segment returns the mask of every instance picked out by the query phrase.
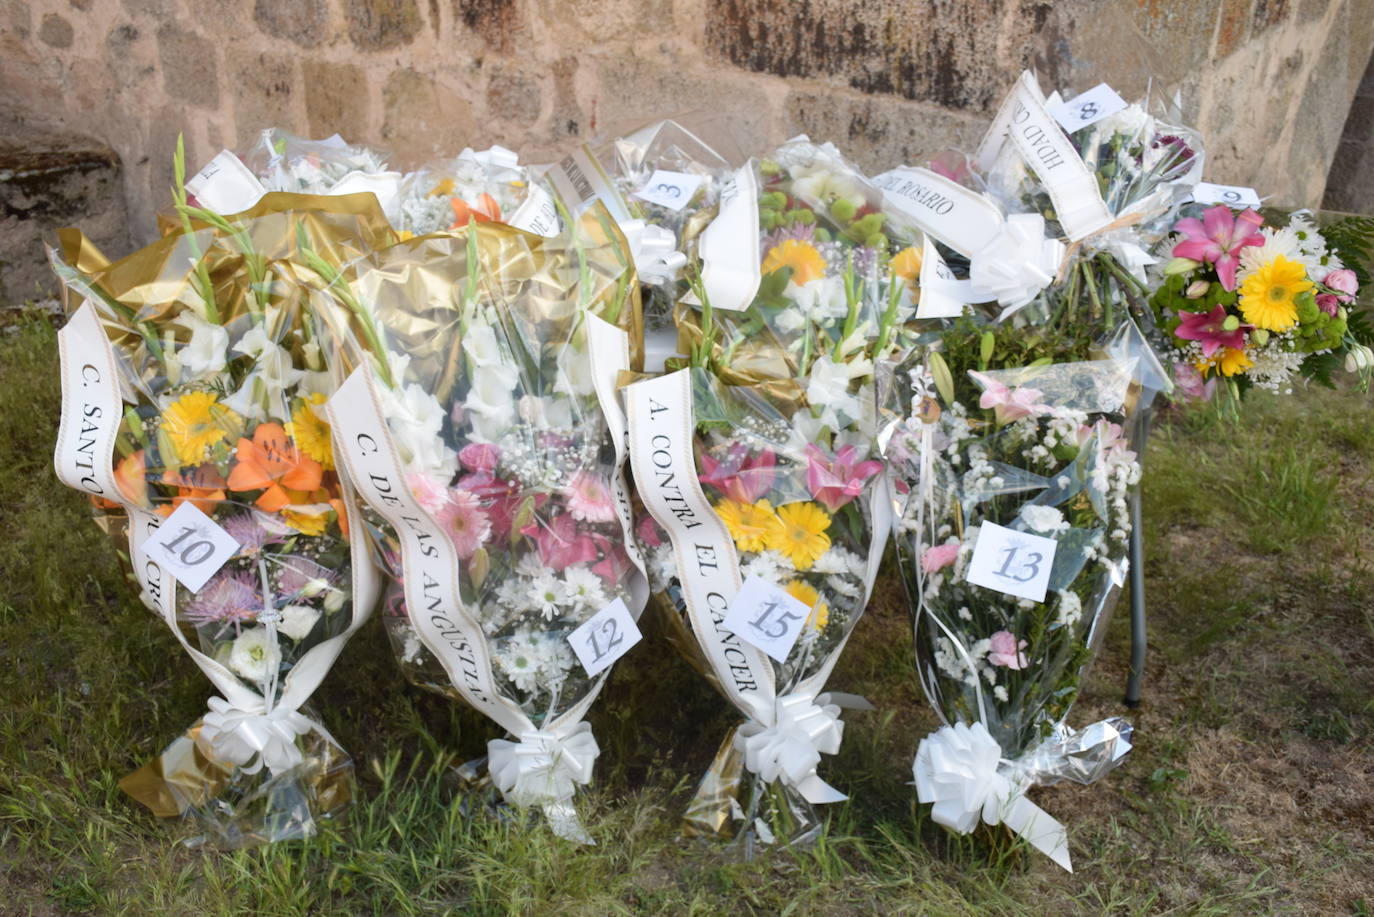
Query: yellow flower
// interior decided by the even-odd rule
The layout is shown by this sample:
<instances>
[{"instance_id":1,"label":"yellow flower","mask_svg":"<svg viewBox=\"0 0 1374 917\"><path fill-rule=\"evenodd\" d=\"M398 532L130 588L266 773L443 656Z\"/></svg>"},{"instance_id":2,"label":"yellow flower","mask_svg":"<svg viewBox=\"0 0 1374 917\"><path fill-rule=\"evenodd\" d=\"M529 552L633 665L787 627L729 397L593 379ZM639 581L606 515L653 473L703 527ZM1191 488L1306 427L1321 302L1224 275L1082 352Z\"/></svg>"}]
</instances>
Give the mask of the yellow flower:
<instances>
[{"instance_id":1,"label":"yellow flower","mask_svg":"<svg viewBox=\"0 0 1374 917\"><path fill-rule=\"evenodd\" d=\"M164 411L162 427L177 454L179 465L199 464L206 459L206 452L242 430L242 419L233 411L219 404L217 394L199 391L189 393L176 400Z\"/></svg>"},{"instance_id":2,"label":"yellow flower","mask_svg":"<svg viewBox=\"0 0 1374 917\"><path fill-rule=\"evenodd\" d=\"M765 536L764 545L765 549L778 551L788 558L797 570L807 570L829 549L831 542L825 532L830 523L830 516L814 502L800 502L784 505L778 509L776 518Z\"/></svg>"},{"instance_id":3,"label":"yellow flower","mask_svg":"<svg viewBox=\"0 0 1374 917\"><path fill-rule=\"evenodd\" d=\"M892 273L903 281L908 288L914 291L918 285L919 276L922 265L922 253L913 246L909 246L894 256L889 263L889 267Z\"/></svg>"},{"instance_id":4,"label":"yellow flower","mask_svg":"<svg viewBox=\"0 0 1374 917\"><path fill-rule=\"evenodd\" d=\"M1242 349L1230 348L1224 348L1210 359L1204 359L1195 364L1205 379L1214 369L1221 375L1229 377L1242 373L1252 367L1253 363Z\"/></svg>"},{"instance_id":5,"label":"yellow flower","mask_svg":"<svg viewBox=\"0 0 1374 917\"><path fill-rule=\"evenodd\" d=\"M811 614L806 623L811 628L818 631L824 629L828 623L829 613L828 605L820 599L820 595L816 589L802 580L792 580L784 587L787 593L812 609Z\"/></svg>"},{"instance_id":6,"label":"yellow flower","mask_svg":"<svg viewBox=\"0 0 1374 917\"><path fill-rule=\"evenodd\" d=\"M764 543L768 532L776 520L773 508L767 499L762 499L753 504L738 501L731 499L725 499L715 507L716 512L726 526L735 542L738 550L756 552L765 550Z\"/></svg>"},{"instance_id":7,"label":"yellow flower","mask_svg":"<svg viewBox=\"0 0 1374 917\"><path fill-rule=\"evenodd\" d=\"M818 250L809 243L789 238L771 249L760 268L765 275L789 266L792 270L792 282L800 286L824 276L825 270L825 260Z\"/></svg>"},{"instance_id":8,"label":"yellow flower","mask_svg":"<svg viewBox=\"0 0 1374 917\"><path fill-rule=\"evenodd\" d=\"M313 393L300 402L293 413L291 422L286 425L286 431L300 450L319 463L326 470L334 469L334 465L329 425L322 417L322 406L327 399L323 393Z\"/></svg>"},{"instance_id":9,"label":"yellow flower","mask_svg":"<svg viewBox=\"0 0 1374 917\"><path fill-rule=\"evenodd\" d=\"M1289 329L1297 323L1297 306L1294 300L1297 296L1312 289L1315 285L1307 277L1304 266L1279 255L1271 261L1261 266L1244 281L1240 288L1239 306L1246 321L1262 329L1279 332Z\"/></svg>"},{"instance_id":10,"label":"yellow flower","mask_svg":"<svg viewBox=\"0 0 1374 917\"><path fill-rule=\"evenodd\" d=\"M286 508L280 512L281 517L287 524L301 533L308 536L318 536L323 535L327 527L329 516L328 512L320 513L312 513Z\"/></svg>"}]
</instances>

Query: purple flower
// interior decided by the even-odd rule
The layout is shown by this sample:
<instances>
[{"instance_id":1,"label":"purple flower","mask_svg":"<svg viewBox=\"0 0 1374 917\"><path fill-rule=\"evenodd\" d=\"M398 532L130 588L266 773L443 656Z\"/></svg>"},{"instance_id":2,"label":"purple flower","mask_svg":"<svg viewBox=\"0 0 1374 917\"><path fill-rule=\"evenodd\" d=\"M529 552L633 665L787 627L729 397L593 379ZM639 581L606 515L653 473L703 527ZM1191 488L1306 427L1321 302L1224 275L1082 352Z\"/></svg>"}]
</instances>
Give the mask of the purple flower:
<instances>
[{"instance_id":1,"label":"purple flower","mask_svg":"<svg viewBox=\"0 0 1374 917\"><path fill-rule=\"evenodd\" d=\"M199 626L215 623L252 621L263 608L263 602L252 576L243 572L220 571L186 604L183 615L187 620Z\"/></svg>"},{"instance_id":2,"label":"purple flower","mask_svg":"<svg viewBox=\"0 0 1374 917\"><path fill-rule=\"evenodd\" d=\"M265 545L282 543L291 530L276 517L256 510L251 510L247 513L231 517L223 523L223 528L240 546L239 556L253 556L260 552Z\"/></svg>"}]
</instances>

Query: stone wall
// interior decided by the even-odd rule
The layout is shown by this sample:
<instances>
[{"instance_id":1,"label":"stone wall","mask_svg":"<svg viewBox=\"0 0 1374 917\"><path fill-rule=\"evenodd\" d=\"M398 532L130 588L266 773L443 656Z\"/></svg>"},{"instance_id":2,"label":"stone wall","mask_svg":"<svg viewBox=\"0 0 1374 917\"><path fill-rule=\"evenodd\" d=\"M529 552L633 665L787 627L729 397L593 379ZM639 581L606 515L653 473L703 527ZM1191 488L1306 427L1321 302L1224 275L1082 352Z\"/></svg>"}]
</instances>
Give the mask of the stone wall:
<instances>
[{"instance_id":1,"label":"stone wall","mask_svg":"<svg viewBox=\"0 0 1374 917\"><path fill-rule=\"evenodd\" d=\"M1326 209L1369 214L1374 213L1374 59L1371 59L1350 110L1340 142L1332 164L1323 204Z\"/></svg>"},{"instance_id":2,"label":"stone wall","mask_svg":"<svg viewBox=\"0 0 1374 917\"><path fill-rule=\"evenodd\" d=\"M693 112L708 136L752 153L801 130L832 140L869 168L913 160L947 145L972 146L1010 81L1027 62L1038 63L1042 76L1084 88L1106 78L1127 94L1142 91L1149 75L1180 97L1194 122L1207 132L1211 180L1255 185L1282 204L1317 204L1374 39L1369 0L638 0L0 0L0 128L16 136L41 129L88 136L118 153L130 221L143 239L152 231L154 209L167 200L175 135L184 130L193 166L273 123L315 137L342 130L349 138L392 150L401 165L418 164L433 153L500 142L537 161L571 145L657 117ZM1374 211L1369 197L1351 204Z\"/></svg>"}]
</instances>

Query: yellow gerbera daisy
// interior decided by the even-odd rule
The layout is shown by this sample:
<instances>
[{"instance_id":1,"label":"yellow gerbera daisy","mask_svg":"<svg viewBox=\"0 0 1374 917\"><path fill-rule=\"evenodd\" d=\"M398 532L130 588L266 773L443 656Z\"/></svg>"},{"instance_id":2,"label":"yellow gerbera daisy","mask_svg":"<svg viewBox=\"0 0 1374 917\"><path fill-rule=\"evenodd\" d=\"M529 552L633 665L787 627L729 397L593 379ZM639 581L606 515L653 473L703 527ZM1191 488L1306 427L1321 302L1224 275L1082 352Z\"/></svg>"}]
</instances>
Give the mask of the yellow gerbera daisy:
<instances>
[{"instance_id":1,"label":"yellow gerbera daisy","mask_svg":"<svg viewBox=\"0 0 1374 917\"><path fill-rule=\"evenodd\" d=\"M1210 359L1204 359L1195 364L1197 368L1205 379L1214 369L1221 375L1229 377L1242 373L1251 368L1254 364L1242 349L1224 347Z\"/></svg>"},{"instance_id":2,"label":"yellow gerbera daisy","mask_svg":"<svg viewBox=\"0 0 1374 917\"><path fill-rule=\"evenodd\" d=\"M811 501L788 504L778 508L775 520L767 532L764 542L765 549L778 551L790 560L796 569L804 571L810 569L817 559L829 549L831 543L826 531L830 523L830 516L819 506Z\"/></svg>"},{"instance_id":3,"label":"yellow gerbera daisy","mask_svg":"<svg viewBox=\"0 0 1374 917\"><path fill-rule=\"evenodd\" d=\"M914 291L917 287L920 272L922 265L922 253L913 246L909 246L894 256L889 263L890 271L903 281L908 288Z\"/></svg>"},{"instance_id":4,"label":"yellow gerbera daisy","mask_svg":"<svg viewBox=\"0 0 1374 917\"><path fill-rule=\"evenodd\" d=\"M729 531L739 550L755 552L763 551L767 534L776 521L774 510L768 500L762 499L752 504L726 498L714 508Z\"/></svg>"},{"instance_id":5,"label":"yellow gerbera daisy","mask_svg":"<svg viewBox=\"0 0 1374 917\"><path fill-rule=\"evenodd\" d=\"M219 404L217 394L198 391L188 393L175 401L164 411L162 428L174 448L180 465L198 464L205 460L207 451L242 430L242 419L233 411Z\"/></svg>"},{"instance_id":6,"label":"yellow gerbera daisy","mask_svg":"<svg viewBox=\"0 0 1374 917\"><path fill-rule=\"evenodd\" d=\"M1297 296L1312 289L1315 285L1307 278L1305 266L1278 255L1271 261L1261 266L1244 281L1240 288L1239 306L1246 321L1265 330L1279 332L1289 329L1297 323L1297 306L1294 300Z\"/></svg>"},{"instance_id":7,"label":"yellow gerbera daisy","mask_svg":"<svg viewBox=\"0 0 1374 917\"><path fill-rule=\"evenodd\" d=\"M792 270L792 282L801 285L823 277L825 272L825 259L812 244L793 239L788 239L773 247L768 253L760 269L765 275L789 266Z\"/></svg>"},{"instance_id":8,"label":"yellow gerbera daisy","mask_svg":"<svg viewBox=\"0 0 1374 917\"><path fill-rule=\"evenodd\" d=\"M812 609L811 614L806 623L811 628L819 631L824 629L828 622L829 612L828 605L820 600L820 596L817 590L806 582L799 580L792 580L784 587L786 592Z\"/></svg>"},{"instance_id":9,"label":"yellow gerbera daisy","mask_svg":"<svg viewBox=\"0 0 1374 917\"><path fill-rule=\"evenodd\" d=\"M282 510L280 514L284 521L299 532L308 536L322 536L326 530L329 517L328 512L318 513L307 512L288 508Z\"/></svg>"},{"instance_id":10,"label":"yellow gerbera daisy","mask_svg":"<svg viewBox=\"0 0 1374 917\"><path fill-rule=\"evenodd\" d=\"M313 393L302 400L293 412L291 422L286 425L286 432L294 441L299 449L327 470L334 468L329 424L323 418L323 404L327 399L323 393Z\"/></svg>"}]
</instances>

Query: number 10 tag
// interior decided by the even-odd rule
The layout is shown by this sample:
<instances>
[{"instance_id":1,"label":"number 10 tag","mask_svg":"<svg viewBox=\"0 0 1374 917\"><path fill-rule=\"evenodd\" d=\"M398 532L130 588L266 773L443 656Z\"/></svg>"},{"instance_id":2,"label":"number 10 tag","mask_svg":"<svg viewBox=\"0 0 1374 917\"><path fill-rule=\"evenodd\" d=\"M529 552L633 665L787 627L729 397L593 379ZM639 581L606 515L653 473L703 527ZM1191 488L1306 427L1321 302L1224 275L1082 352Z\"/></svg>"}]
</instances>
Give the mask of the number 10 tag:
<instances>
[{"instance_id":1,"label":"number 10 tag","mask_svg":"<svg viewBox=\"0 0 1374 917\"><path fill-rule=\"evenodd\" d=\"M624 601L617 598L573 631L568 638L571 645L588 675L594 677L616 661L641 640L641 634Z\"/></svg>"},{"instance_id":2,"label":"number 10 tag","mask_svg":"<svg viewBox=\"0 0 1374 917\"><path fill-rule=\"evenodd\" d=\"M967 575L968 582L1008 594L1038 602L1044 602L1057 545L1054 539L1017 531L985 521L980 528Z\"/></svg>"},{"instance_id":3,"label":"number 10 tag","mask_svg":"<svg viewBox=\"0 0 1374 917\"><path fill-rule=\"evenodd\" d=\"M228 533L190 501L182 503L163 523L145 544L145 555L171 573L186 588L195 594L241 547Z\"/></svg>"}]
</instances>

